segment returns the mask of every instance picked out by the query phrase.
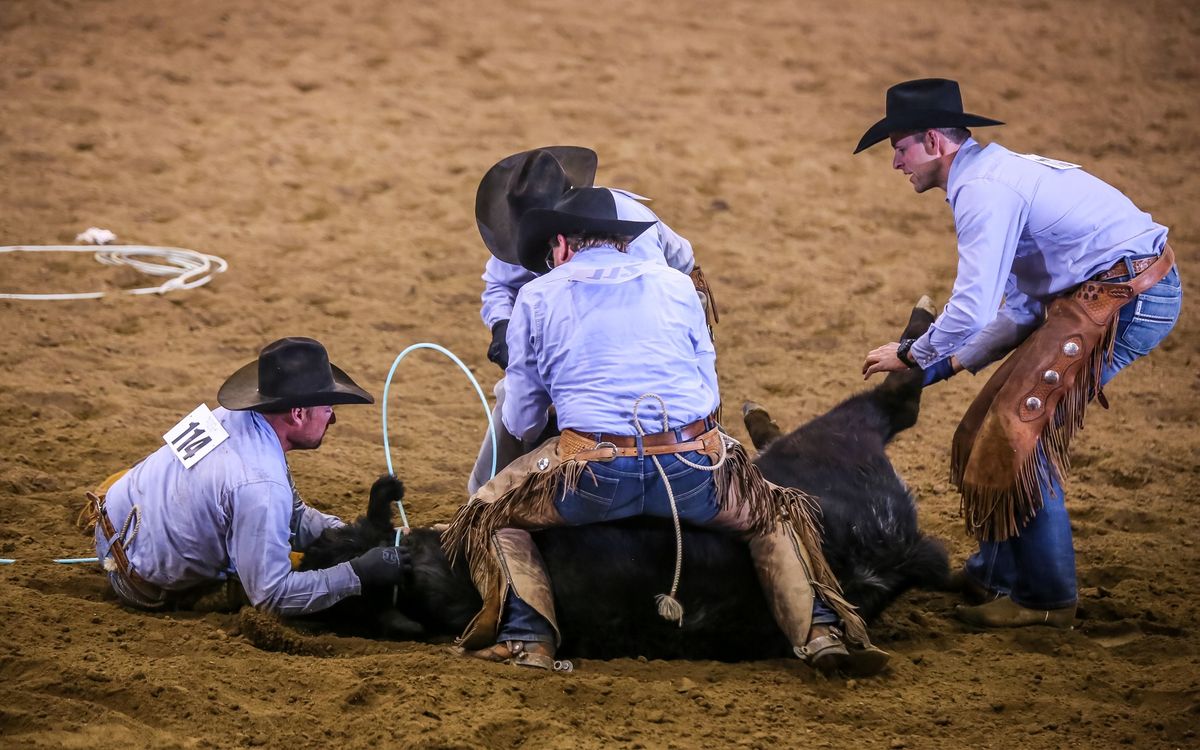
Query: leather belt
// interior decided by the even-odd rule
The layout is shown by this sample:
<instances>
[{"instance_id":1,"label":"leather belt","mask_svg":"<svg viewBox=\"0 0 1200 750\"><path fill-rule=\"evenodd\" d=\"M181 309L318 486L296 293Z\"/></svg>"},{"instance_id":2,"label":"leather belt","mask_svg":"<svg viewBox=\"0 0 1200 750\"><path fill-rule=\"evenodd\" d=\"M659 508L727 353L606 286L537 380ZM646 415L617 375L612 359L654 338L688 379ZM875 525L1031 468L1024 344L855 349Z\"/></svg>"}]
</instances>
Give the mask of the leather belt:
<instances>
[{"instance_id":1,"label":"leather belt","mask_svg":"<svg viewBox=\"0 0 1200 750\"><path fill-rule=\"evenodd\" d=\"M560 456L562 460L591 461L609 461L619 457L633 457L685 453L695 451L716 456L720 454L722 438L718 428L705 426L704 431L684 439L676 438L675 431L644 436L657 438L657 444L649 444L644 440L639 455L639 449L629 436L603 436L597 441L595 433L585 434L569 429L563 430L560 440ZM613 437L631 440L629 444L620 445L606 438ZM666 442L667 438L662 436L670 436L671 442Z\"/></svg>"},{"instance_id":2,"label":"leather belt","mask_svg":"<svg viewBox=\"0 0 1200 750\"><path fill-rule=\"evenodd\" d=\"M666 432L648 434L641 436L641 444L645 447L673 446L685 442L692 441L714 427L714 423L707 417L703 417L693 422ZM637 437L633 436L598 433L589 433L572 430L575 434L585 438L593 440L597 443L606 443L621 448L637 448Z\"/></svg>"},{"instance_id":3,"label":"leather belt","mask_svg":"<svg viewBox=\"0 0 1200 750\"><path fill-rule=\"evenodd\" d=\"M1102 282L1121 277L1130 275L1130 265L1134 276L1139 275L1151 267L1161 256L1151 256L1130 261L1127 266L1126 259L1118 260L1111 268L1096 275L1092 280ZM1165 256L1169 246L1165 246L1163 252Z\"/></svg>"}]
</instances>

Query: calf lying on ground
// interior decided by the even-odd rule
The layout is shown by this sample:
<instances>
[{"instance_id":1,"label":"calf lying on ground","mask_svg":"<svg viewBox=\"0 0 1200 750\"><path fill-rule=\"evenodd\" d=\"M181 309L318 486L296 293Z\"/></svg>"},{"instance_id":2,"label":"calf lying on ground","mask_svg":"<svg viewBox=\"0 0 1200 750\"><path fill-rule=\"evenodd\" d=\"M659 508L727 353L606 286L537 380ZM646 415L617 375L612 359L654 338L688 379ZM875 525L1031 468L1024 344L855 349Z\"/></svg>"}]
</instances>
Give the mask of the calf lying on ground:
<instances>
[{"instance_id":1,"label":"calf lying on ground","mask_svg":"<svg viewBox=\"0 0 1200 750\"><path fill-rule=\"evenodd\" d=\"M616 523L552 529L533 533L551 576L563 641L559 654L595 658L641 655L650 658L690 658L735 661L788 655L791 650L769 611L744 544L718 532L684 527L684 567L678 596L685 610L682 628L657 616L654 598L669 582L674 563L673 534L669 520L637 518ZM847 597L870 621L909 587L942 587L949 569L943 546L918 531L914 501L886 457L885 445L896 433L914 424L919 410L921 372L891 373L880 386L855 396L785 437L760 407L746 412L747 429L762 452L755 462L769 480L805 490L821 499L825 554ZM413 576L393 600L393 589L366 591L318 615L338 630L396 638L413 638L460 634L481 603L464 562L451 566L442 553L438 531L416 528L403 539L413 558ZM315 570L339 563L373 546L394 543L390 504L404 492L396 479L382 478L372 489L367 514L350 526L329 531L306 552L302 567ZM905 336L919 335L934 320L928 305L914 309Z\"/></svg>"}]
</instances>

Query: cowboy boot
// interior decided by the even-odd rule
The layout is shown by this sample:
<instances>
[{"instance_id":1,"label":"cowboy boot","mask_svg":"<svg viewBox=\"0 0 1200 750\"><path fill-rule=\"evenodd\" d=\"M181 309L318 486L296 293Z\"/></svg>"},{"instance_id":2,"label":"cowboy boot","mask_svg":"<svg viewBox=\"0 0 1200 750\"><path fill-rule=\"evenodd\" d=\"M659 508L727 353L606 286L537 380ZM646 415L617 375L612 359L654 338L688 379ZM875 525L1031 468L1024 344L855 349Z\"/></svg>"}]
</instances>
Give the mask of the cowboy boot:
<instances>
[{"instance_id":1,"label":"cowboy boot","mask_svg":"<svg viewBox=\"0 0 1200 750\"><path fill-rule=\"evenodd\" d=\"M749 538L749 546L759 579L778 625L793 646L794 654L822 673L842 672L856 676L871 676L883 670L891 657L868 642L856 643L845 639L840 628L824 625L812 626L812 611L815 594L808 571L810 567L803 546L796 542L790 530L783 524L777 524L773 533Z\"/></svg>"},{"instance_id":2,"label":"cowboy boot","mask_svg":"<svg viewBox=\"0 0 1200 750\"><path fill-rule=\"evenodd\" d=\"M483 596L483 606L457 641L464 655L495 661L506 661L517 653L514 649L496 641L501 627L501 618L507 596L515 594L549 623L555 634L555 643L539 644L548 650L547 654L553 662L555 644L562 640L557 623L551 584L540 554L529 533L521 529L505 528L494 533L490 545L491 559L478 566L473 566L472 573L476 586ZM523 653L539 652L543 649L527 649Z\"/></svg>"},{"instance_id":3,"label":"cowboy boot","mask_svg":"<svg viewBox=\"0 0 1200 750\"><path fill-rule=\"evenodd\" d=\"M956 616L965 623L977 626L995 628L1043 625L1061 629L1072 629L1076 610L1076 605L1052 610L1026 608L1014 602L1007 596L1000 596L986 603L976 606L956 605Z\"/></svg>"},{"instance_id":4,"label":"cowboy boot","mask_svg":"<svg viewBox=\"0 0 1200 750\"><path fill-rule=\"evenodd\" d=\"M552 644L535 641L506 640L485 648L474 650L461 650L462 655L491 662L543 669L549 671L574 671L571 662L555 660L555 650Z\"/></svg>"}]
</instances>

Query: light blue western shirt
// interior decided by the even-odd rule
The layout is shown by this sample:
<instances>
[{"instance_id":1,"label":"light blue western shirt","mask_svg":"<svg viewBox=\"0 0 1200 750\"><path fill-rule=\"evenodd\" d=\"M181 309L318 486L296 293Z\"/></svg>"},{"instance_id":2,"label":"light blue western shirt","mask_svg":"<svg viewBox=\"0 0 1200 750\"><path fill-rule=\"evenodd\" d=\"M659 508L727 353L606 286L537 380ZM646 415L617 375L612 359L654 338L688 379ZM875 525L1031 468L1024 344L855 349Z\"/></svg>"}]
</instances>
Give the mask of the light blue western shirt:
<instances>
[{"instance_id":1,"label":"light blue western shirt","mask_svg":"<svg viewBox=\"0 0 1200 750\"><path fill-rule=\"evenodd\" d=\"M518 293L507 333L510 361L506 371L507 397L503 404L503 423L510 433L527 441L536 438L546 424L548 406L555 404L559 426L587 433L637 434L633 419L634 400L647 393L657 394L665 401L671 429L712 414L719 401L714 350L702 307L689 276L656 260L646 260L606 247L593 247L577 253L571 260L528 282ZM646 434L663 431L658 403L648 398L639 409Z\"/></svg>"},{"instance_id":2,"label":"light blue western shirt","mask_svg":"<svg viewBox=\"0 0 1200 750\"><path fill-rule=\"evenodd\" d=\"M662 262L686 274L694 268L694 257L690 242L676 233L641 202L647 199L627 191L609 188L613 196L619 219L635 221L654 221L658 223L635 239L627 249L631 257ZM521 265L507 263L492 256L487 262L483 276L485 287L482 297L481 317L489 330L496 322L511 318L513 306L518 290L536 276Z\"/></svg>"},{"instance_id":3,"label":"light blue western shirt","mask_svg":"<svg viewBox=\"0 0 1200 750\"><path fill-rule=\"evenodd\" d=\"M252 411L233 411L218 407L213 412L230 437L190 468L185 468L165 444L113 484L105 500L107 514L118 534L135 504L140 510L140 523L126 533L126 550L133 570L150 584L174 592L236 574L253 605L282 614L300 614L324 609L349 595L360 593L360 581L348 562L320 571L293 572L289 552L304 549L326 529L343 525L340 520L307 506L296 493L278 436L262 415ZM108 544L99 530L96 535L97 554L102 560L108 555Z\"/></svg>"},{"instance_id":4,"label":"light blue western shirt","mask_svg":"<svg viewBox=\"0 0 1200 750\"><path fill-rule=\"evenodd\" d=\"M958 242L958 270L950 299L932 327L912 345L910 354L922 368L954 354L969 371L976 372L1010 351L1040 324L1050 301L1125 257L1159 254L1167 240L1167 230L1113 187L1079 168L1061 169L1018 155L995 143L984 147L970 138L960 148L951 165L947 187L947 201L952 208Z\"/></svg>"}]
</instances>

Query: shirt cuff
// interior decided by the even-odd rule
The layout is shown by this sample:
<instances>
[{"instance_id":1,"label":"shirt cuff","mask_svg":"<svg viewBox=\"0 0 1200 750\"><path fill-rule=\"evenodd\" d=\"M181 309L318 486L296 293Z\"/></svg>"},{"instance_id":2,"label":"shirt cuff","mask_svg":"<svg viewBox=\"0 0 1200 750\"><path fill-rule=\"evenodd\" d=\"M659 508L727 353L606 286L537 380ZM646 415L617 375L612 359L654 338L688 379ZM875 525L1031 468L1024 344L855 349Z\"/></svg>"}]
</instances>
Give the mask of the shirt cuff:
<instances>
[{"instance_id":1,"label":"shirt cuff","mask_svg":"<svg viewBox=\"0 0 1200 750\"><path fill-rule=\"evenodd\" d=\"M908 353L910 358L921 368L925 368L940 359L944 359L946 355L937 353L931 345L929 333L927 332L913 343Z\"/></svg>"}]
</instances>

